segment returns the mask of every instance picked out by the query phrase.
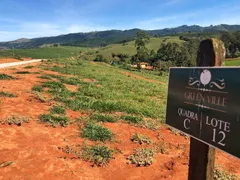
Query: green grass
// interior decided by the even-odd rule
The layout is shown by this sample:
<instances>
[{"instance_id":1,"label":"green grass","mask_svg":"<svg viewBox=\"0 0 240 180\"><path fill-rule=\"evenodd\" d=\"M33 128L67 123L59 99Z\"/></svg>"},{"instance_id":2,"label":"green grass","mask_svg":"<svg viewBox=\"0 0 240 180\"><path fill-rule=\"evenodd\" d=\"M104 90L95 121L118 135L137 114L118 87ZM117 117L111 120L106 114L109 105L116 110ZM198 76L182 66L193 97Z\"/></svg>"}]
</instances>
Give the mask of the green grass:
<instances>
[{"instance_id":1,"label":"green grass","mask_svg":"<svg viewBox=\"0 0 240 180\"><path fill-rule=\"evenodd\" d=\"M55 115L51 114L42 114L40 117L40 121L47 123L55 127L56 126L67 126L69 122L68 123L68 118L64 116Z\"/></svg>"},{"instance_id":2,"label":"green grass","mask_svg":"<svg viewBox=\"0 0 240 180\"><path fill-rule=\"evenodd\" d=\"M240 58L238 59L230 60L226 60L225 62L225 66L240 66Z\"/></svg>"},{"instance_id":3,"label":"green grass","mask_svg":"<svg viewBox=\"0 0 240 180\"><path fill-rule=\"evenodd\" d=\"M80 51L84 51L88 48L76 47L67 47L61 46L59 47L44 48L28 49L15 49L15 54L21 57L25 57L38 58L44 59L65 58L79 55Z\"/></svg>"},{"instance_id":4,"label":"green grass","mask_svg":"<svg viewBox=\"0 0 240 180\"><path fill-rule=\"evenodd\" d=\"M82 131L82 137L87 138L90 140L95 141L103 141L103 142L111 140L113 136L112 132L106 128L102 126L92 122L90 122L86 124Z\"/></svg>"},{"instance_id":5,"label":"green grass","mask_svg":"<svg viewBox=\"0 0 240 180\"><path fill-rule=\"evenodd\" d=\"M0 97L7 97L11 98L18 97L14 94L2 91L0 91Z\"/></svg>"},{"instance_id":6,"label":"green grass","mask_svg":"<svg viewBox=\"0 0 240 180\"><path fill-rule=\"evenodd\" d=\"M61 114L59 115L63 114L66 114L65 108L62 106L53 106L50 110L51 113L54 114Z\"/></svg>"},{"instance_id":7,"label":"green grass","mask_svg":"<svg viewBox=\"0 0 240 180\"><path fill-rule=\"evenodd\" d=\"M139 124L143 122L143 118L141 117L134 116L128 115L127 116L123 116L120 118L127 122L131 124Z\"/></svg>"},{"instance_id":8,"label":"green grass","mask_svg":"<svg viewBox=\"0 0 240 180\"><path fill-rule=\"evenodd\" d=\"M28 71L18 71L14 74L32 74Z\"/></svg>"},{"instance_id":9,"label":"green grass","mask_svg":"<svg viewBox=\"0 0 240 180\"><path fill-rule=\"evenodd\" d=\"M0 73L0 80L9 80L16 79L14 77L9 75Z\"/></svg>"},{"instance_id":10,"label":"green grass","mask_svg":"<svg viewBox=\"0 0 240 180\"><path fill-rule=\"evenodd\" d=\"M72 84L79 84L80 86L79 90L73 93L67 90L62 82L58 82L60 78L43 83L42 86L50 88L50 91L57 101L64 103L69 108L75 111L86 110L94 110L103 113L124 112L128 114L131 114L137 117L148 117L160 120L164 120L165 116L166 97L167 85L151 82L147 80L138 79L124 74L125 70L120 69L117 67L111 66L101 63L93 64L87 61L79 60L74 61L69 61L67 71L66 67L52 66L47 65L43 68L50 70L75 76ZM151 80L157 75L151 74L146 75L141 74L140 76ZM134 118L130 120L126 118L126 121L134 123L141 120ZM84 78L92 79L95 81L89 82L84 82ZM161 78L167 80L167 76ZM62 59L59 63L63 63ZM101 87L97 86L101 84Z\"/></svg>"},{"instance_id":11,"label":"green grass","mask_svg":"<svg viewBox=\"0 0 240 180\"><path fill-rule=\"evenodd\" d=\"M92 162L94 166L95 165L100 166L107 165L112 158L113 160L113 150L110 149L106 146L102 145L95 145L91 146L84 146L82 149L82 157L84 160Z\"/></svg>"},{"instance_id":12,"label":"green grass","mask_svg":"<svg viewBox=\"0 0 240 180\"><path fill-rule=\"evenodd\" d=\"M90 119L94 121L101 122L112 122L112 123L117 121L118 120L109 115L101 114L95 114L91 116Z\"/></svg>"},{"instance_id":13,"label":"green grass","mask_svg":"<svg viewBox=\"0 0 240 180\"><path fill-rule=\"evenodd\" d=\"M32 87L32 91L39 92L43 92L43 87L38 85L36 85Z\"/></svg>"}]
</instances>

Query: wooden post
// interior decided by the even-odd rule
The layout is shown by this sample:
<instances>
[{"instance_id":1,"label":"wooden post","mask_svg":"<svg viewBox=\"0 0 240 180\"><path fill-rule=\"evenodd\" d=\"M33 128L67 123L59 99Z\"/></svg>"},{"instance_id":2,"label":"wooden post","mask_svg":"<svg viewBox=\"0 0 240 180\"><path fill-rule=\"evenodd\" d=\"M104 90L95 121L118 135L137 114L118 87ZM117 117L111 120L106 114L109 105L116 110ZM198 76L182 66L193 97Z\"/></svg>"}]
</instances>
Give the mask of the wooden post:
<instances>
[{"instance_id":1,"label":"wooden post","mask_svg":"<svg viewBox=\"0 0 240 180\"><path fill-rule=\"evenodd\" d=\"M190 142L190 151L189 170L188 179L191 180L213 180L214 173L215 155L215 148L209 146L191 137ZM225 50L223 42L217 39L208 39L201 42L200 46L198 51L197 62L196 61L197 66L220 66L224 65L225 54Z\"/></svg>"}]
</instances>

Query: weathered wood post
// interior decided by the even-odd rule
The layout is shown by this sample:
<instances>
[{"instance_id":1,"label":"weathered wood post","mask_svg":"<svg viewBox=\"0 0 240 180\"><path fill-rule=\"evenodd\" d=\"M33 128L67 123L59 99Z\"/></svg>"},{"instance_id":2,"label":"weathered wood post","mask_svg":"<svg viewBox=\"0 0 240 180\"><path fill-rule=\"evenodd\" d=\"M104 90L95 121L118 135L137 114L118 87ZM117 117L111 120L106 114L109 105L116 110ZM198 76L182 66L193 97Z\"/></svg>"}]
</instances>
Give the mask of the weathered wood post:
<instances>
[{"instance_id":1,"label":"weathered wood post","mask_svg":"<svg viewBox=\"0 0 240 180\"><path fill-rule=\"evenodd\" d=\"M190 155L189 170L188 179L191 180L213 180L214 171L215 155L215 148L211 147L210 146L199 141L191 137L190 144ZM197 59L196 64L198 67L201 66L220 66L224 65L225 54L225 50L223 42L217 39L208 39L201 42L199 47Z\"/></svg>"}]
</instances>

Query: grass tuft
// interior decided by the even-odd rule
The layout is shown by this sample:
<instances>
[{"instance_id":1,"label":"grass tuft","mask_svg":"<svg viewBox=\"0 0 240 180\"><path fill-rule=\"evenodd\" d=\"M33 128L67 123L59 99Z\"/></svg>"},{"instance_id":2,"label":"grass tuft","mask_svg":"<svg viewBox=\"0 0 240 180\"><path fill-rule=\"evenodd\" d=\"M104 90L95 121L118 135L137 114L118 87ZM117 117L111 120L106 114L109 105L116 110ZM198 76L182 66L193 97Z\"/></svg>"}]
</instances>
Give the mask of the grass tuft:
<instances>
[{"instance_id":1,"label":"grass tuft","mask_svg":"<svg viewBox=\"0 0 240 180\"><path fill-rule=\"evenodd\" d=\"M58 114L62 115L66 114L65 108L62 106L54 106L54 107L50 109L50 112L53 114Z\"/></svg>"},{"instance_id":2,"label":"grass tuft","mask_svg":"<svg viewBox=\"0 0 240 180\"><path fill-rule=\"evenodd\" d=\"M51 114L42 114L40 117L40 121L50 124L55 127L58 126L63 126L63 127L67 126L69 122L68 123L68 118L64 116L60 116Z\"/></svg>"},{"instance_id":3,"label":"grass tuft","mask_svg":"<svg viewBox=\"0 0 240 180\"><path fill-rule=\"evenodd\" d=\"M90 119L98 122L112 122L112 123L117 121L117 120L113 118L113 117L109 115L99 114L95 114L91 116Z\"/></svg>"},{"instance_id":4,"label":"grass tuft","mask_svg":"<svg viewBox=\"0 0 240 180\"><path fill-rule=\"evenodd\" d=\"M12 98L17 97L17 95L10 93L2 91L0 91L0 97L7 97Z\"/></svg>"},{"instance_id":5,"label":"grass tuft","mask_svg":"<svg viewBox=\"0 0 240 180\"><path fill-rule=\"evenodd\" d=\"M18 71L14 74L32 74L28 71Z\"/></svg>"},{"instance_id":6,"label":"grass tuft","mask_svg":"<svg viewBox=\"0 0 240 180\"><path fill-rule=\"evenodd\" d=\"M112 158L113 160L113 150L109 149L107 146L101 145L96 145L92 146L84 146L82 150L82 157L84 160L92 162L94 166L95 165L100 166L107 165Z\"/></svg>"},{"instance_id":7,"label":"grass tuft","mask_svg":"<svg viewBox=\"0 0 240 180\"><path fill-rule=\"evenodd\" d=\"M87 123L82 131L82 136L85 138L87 138L93 141L103 141L103 142L111 140L113 136L112 132L106 128L93 122L88 122L90 123Z\"/></svg>"},{"instance_id":8,"label":"grass tuft","mask_svg":"<svg viewBox=\"0 0 240 180\"><path fill-rule=\"evenodd\" d=\"M9 75L0 73L0 80L11 80L16 79L14 77Z\"/></svg>"},{"instance_id":9,"label":"grass tuft","mask_svg":"<svg viewBox=\"0 0 240 180\"><path fill-rule=\"evenodd\" d=\"M32 87L32 91L39 92L43 92L43 87L38 85L36 85Z\"/></svg>"}]
</instances>

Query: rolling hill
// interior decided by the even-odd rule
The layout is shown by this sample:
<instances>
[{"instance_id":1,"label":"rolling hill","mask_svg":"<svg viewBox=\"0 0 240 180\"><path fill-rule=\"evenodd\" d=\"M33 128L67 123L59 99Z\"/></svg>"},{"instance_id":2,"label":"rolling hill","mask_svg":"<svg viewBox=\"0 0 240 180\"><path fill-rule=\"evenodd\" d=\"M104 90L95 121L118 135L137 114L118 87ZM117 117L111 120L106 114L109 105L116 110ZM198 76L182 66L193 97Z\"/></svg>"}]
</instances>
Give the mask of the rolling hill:
<instances>
[{"instance_id":1,"label":"rolling hill","mask_svg":"<svg viewBox=\"0 0 240 180\"><path fill-rule=\"evenodd\" d=\"M117 30L112 30L96 32L84 33L75 33L64 35L57 36L53 37L46 37L30 39L22 38L14 41L8 42L0 42L0 48L4 49L5 47L10 49L15 48L21 49L22 48L36 48L41 46L45 44L60 44L73 46L98 47L102 47L110 44L126 42L133 40L136 36L136 33L141 29L132 29L130 30L123 30L125 31ZM240 25L228 25L222 24L222 25L203 27L195 25L191 26L184 25L179 27L173 28L167 28L159 30L153 30L145 31L151 36L156 36L154 37L173 35L178 35L182 33L212 33L212 34L220 32L232 31L236 31L240 30Z\"/></svg>"}]
</instances>

